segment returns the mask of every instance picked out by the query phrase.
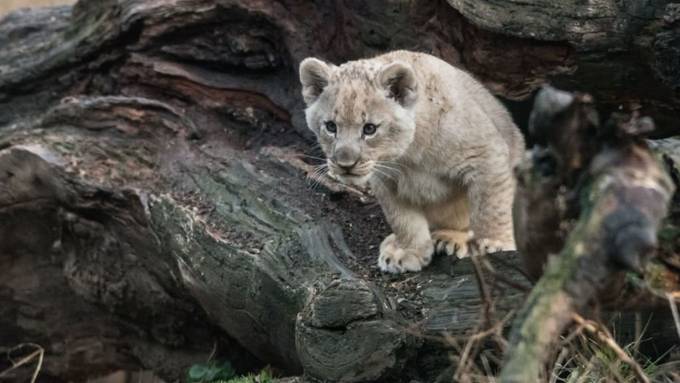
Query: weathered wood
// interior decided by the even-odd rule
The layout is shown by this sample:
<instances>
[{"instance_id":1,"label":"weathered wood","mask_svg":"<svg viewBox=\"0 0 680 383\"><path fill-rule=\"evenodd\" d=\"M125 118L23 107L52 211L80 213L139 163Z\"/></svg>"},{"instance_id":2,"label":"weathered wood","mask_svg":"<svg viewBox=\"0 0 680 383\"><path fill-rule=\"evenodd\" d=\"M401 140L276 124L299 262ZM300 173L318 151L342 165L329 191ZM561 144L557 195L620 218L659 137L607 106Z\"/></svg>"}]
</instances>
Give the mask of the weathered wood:
<instances>
[{"instance_id":1,"label":"weathered wood","mask_svg":"<svg viewBox=\"0 0 680 383\"><path fill-rule=\"evenodd\" d=\"M397 373L423 342L407 328L426 335L447 331L463 335L476 322L480 304L470 266L462 262L453 268L453 277L446 274L446 262L410 279L408 294L393 285L406 282L377 279L380 286L371 287L355 273L368 271L358 264L353 272L345 266L352 256L337 225L318 223L294 202L303 203L281 188L280 180L290 176L284 167L256 171L253 164L232 157L216 174L195 160L190 173L182 169L186 164L169 163L164 166L178 166L177 181L192 184L164 194L159 188L149 195L140 189L114 190L59 170L77 160L90 161L89 155L105 149L123 153L128 142L101 132L83 142L48 142L52 128L33 135L24 135L2 154L4 192L0 201L3 229L3 261L24 266L6 271L15 277L3 280L10 293L5 307L16 307L26 297L35 303L30 315L50 321L51 291L61 293L66 301L84 298L80 305L64 304L58 315L73 316L82 310L114 318L114 322L137 328L138 336L120 339L121 327L111 329L113 340L90 357L108 364L83 361L82 368L91 374L138 363L172 377L180 375L180 368L206 357L216 337L232 348L228 335L240 343L258 359L297 372L302 364L311 377L346 381L369 380ZM37 340L47 347L66 342L74 335L65 328L53 335L31 321L27 323L12 315L3 318L12 335L0 331L3 344L39 333ZM60 287L49 291L26 290L23 273L46 255L51 261L50 273L39 276L40 284ZM138 343L157 348L168 347L186 350L203 347L202 351L173 360L159 360ZM88 178L122 169L110 182L129 175L117 163L110 168L81 166L73 169ZM47 353L48 366L57 365L70 354ZM58 151L61 145L71 145L68 154L83 150L82 157L64 158ZM86 371L73 369L63 376L82 376ZM414 325L413 314L426 320L422 326ZM199 329L200 338L185 333L192 328ZM145 158L128 156L121 159L143 162ZM512 295L503 294L506 303L512 307ZM45 368L46 373L60 375L63 371ZM130 168L137 176L152 173ZM399 311L410 313L409 321ZM155 152L148 157L164 158ZM135 109L140 114L150 110ZM134 145L149 144L140 140ZM502 272L511 276L511 269Z\"/></svg>"},{"instance_id":2,"label":"weathered wood","mask_svg":"<svg viewBox=\"0 0 680 383\"><path fill-rule=\"evenodd\" d=\"M0 346L4 352L21 343L32 342L45 348L45 360L41 375L76 380L118 369L137 369L142 359L146 366L166 376L183 376L186 365L204 360L216 344L220 344L221 355L229 354L238 368L250 368L255 360L234 342L215 329L202 310L177 283L175 263L163 256L144 217L144 208L134 190L115 191L78 182L32 153L21 149L9 149L0 153L0 263L2 267L2 293L0 297Z\"/></svg>"},{"instance_id":3,"label":"weathered wood","mask_svg":"<svg viewBox=\"0 0 680 383\"><path fill-rule=\"evenodd\" d=\"M369 290L362 274L376 274L373 252L366 252L369 263L357 262L337 224L322 219L318 209L339 209L323 192L309 190L301 173L268 154L268 147L251 151L222 147L215 153L190 141L194 126L168 105L141 98L109 97L68 98L31 124L6 133L2 142L3 189L0 204L3 261L13 264L23 258L22 269L4 269L16 278L2 279L10 292L5 307L16 307L23 300L46 302L31 309L35 316L50 321L50 292L60 292L67 302L85 297L80 305L63 304L60 315L75 315L82 310L137 328L138 336L119 339L121 328L112 329L112 339L96 352L78 368L67 370L45 368L44 373L75 377L138 364L175 378L184 367L207 356L215 340L232 349L231 337L253 354L253 359L275 364L295 373L304 365L308 374L322 379L365 380L396 374L423 342L407 329L425 335L442 333L465 334L478 318L480 303L469 262L458 263L449 276L446 261L406 281L379 278ZM44 347L65 343L74 335L64 329L54 335L13 315L5 317L12 335L2 333L2 343L10 345L37 332ZM60 286L50 291L27 291L20 274L47 255L52 265L49 273L39 276L40 285ZM147 352L149 347L203 350L166 360ZM376 244L381 240L363 227L350 228L348 235ZM47 354L48 366L69 366L59 361L71 356L57 352ZM363 209L355 209L342 217L360 223ZM522 296L505 294L508 308ZM191 327L199 329L200 337L185 334ZM513 278L512 269L503 270L507 278ZM338 338L345 339L346 348L339 347ZM353 312L355 305L369 311ZM313 207L306 201L320 199ZM422 327L413 322L423 319Z\"/></svg>"}]
</instances>

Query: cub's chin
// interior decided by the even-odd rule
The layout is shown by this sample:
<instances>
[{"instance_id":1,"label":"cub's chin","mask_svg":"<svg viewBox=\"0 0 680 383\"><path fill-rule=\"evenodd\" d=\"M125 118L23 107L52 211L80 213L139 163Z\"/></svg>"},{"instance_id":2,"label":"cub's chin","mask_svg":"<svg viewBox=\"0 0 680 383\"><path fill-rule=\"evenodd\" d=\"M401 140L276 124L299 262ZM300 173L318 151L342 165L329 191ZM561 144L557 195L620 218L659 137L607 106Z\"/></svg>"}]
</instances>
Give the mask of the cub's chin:
<instances>
[{"instance_id":1,"label":"cub's chin","mask_svg":"<svg viewBox=\"0 0 680 383\"><path fill-rule=\"evenodd\" d=\"M365 188L367 186L368 182L371 177L371 173L368 173L364 175L340 175L332 174L333 177L339 181L344 184L361 188Z\"/></svg>"}]
</instances>

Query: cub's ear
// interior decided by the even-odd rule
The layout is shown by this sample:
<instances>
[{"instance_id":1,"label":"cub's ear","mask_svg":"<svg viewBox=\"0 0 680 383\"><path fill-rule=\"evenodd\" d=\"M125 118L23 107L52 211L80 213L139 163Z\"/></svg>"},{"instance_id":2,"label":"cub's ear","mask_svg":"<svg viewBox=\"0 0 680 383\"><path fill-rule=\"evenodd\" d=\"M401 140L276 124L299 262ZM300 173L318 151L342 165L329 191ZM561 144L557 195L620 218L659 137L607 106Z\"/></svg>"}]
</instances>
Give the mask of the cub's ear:
<instances>
[{"instance_id":1,"label":"cub's ear","mask_svg":"<svg viewBox=\"0 0 680 383\"><path fill-rule=\"evenodd\" d=\"M303 87L302 92L305 103L308 105L312 104L319 96L323 91L324 88L328 85L328 81L333 68L332 64L330 65L316 58L309 57L303 60L300 65L299 70L300 81Z\"/></svg>"},{"instance_id":2,"label":"cub's ear","mask_svg":"<svg viewBox=\"0 0 680 383\"><path fill-rule=\"evenodd\" d=\"M417 82L414 71L408 64L401 62L394 62L390 64L387 64L381 68L377 78L380 85L388 91L389 97L394 99L405 108L412 106L417 99Z\"/></svg>"}]
</instances>

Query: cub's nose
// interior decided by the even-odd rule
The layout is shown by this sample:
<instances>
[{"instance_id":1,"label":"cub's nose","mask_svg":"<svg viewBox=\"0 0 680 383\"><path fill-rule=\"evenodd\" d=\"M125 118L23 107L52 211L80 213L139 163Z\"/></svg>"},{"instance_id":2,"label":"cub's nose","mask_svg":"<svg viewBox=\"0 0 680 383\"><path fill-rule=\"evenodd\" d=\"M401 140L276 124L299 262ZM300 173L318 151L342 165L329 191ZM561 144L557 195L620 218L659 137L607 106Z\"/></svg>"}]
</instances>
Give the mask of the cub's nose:
<instances>
[{"instance_id":1,"label":"cub's nose","mask_svg":"<svg viewBox=\"0 0 680 383\"><path fill-rule=\"evenodd\" d=\"M359 161L360 154L358 148L354 145L345 144L339 143L336 147L333 154L333 160L336 165L342 169L345 173L350 173Z\"/></svg>"},{"instance_id":2,"label":"cub's nose","mask_svg":"<svg viewBox=\"0 0 680 383\"><path fill-rule=\"evenodd\" d=\"M351 173L352 169L357 165L358 161L358 160L354 161L336 161L336 164L346 173Z\"/></svg>"}]
</instances>

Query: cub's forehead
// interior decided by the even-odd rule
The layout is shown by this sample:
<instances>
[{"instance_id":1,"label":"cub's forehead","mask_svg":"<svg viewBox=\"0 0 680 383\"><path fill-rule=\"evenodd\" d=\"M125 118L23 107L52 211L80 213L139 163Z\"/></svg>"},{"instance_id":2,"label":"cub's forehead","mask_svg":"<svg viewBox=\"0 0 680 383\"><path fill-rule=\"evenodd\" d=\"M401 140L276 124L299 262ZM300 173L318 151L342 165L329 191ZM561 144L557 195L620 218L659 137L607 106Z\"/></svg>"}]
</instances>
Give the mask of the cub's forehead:
<instances>
[{"instance_id":1,"label":"cub's forehead","mask_svg":"<svg viewBox=\"0 0 680 383\"><path fill-rule=\"evenodd\" d=\"M356 125L361 126L376 114L381 109L384 102L384 93L376 86L375 79L381 66L377 63L365 60L346 62L335 68L329 79L329 85L321 96L331 119L341 124Z\"/></svg>"},{"instance_id":2,"label":"cub's forehead","mask_svg":"<svg viewBox=\"0 0 680 383\"><path fill-rule=\"evenodd\" d=\"M355 81L373 82L379 69L381 66L380 64L370 60L359 60L347 62L335 68L331 76L330 81L332 82Z\"/></svg>"},{"instance_id":3,"label":"cub's forehead","mask_svg":"<svg viewBox=\"0 0 680 383\"><path fill-rule=\"evenodd\" d=\"M380 110L382 110L381 106L384 102L384 96L371 83L357 79L354 79L335 84L328 91L327 99L328 111L333 119L337 122L342 124L361 125L365 123Z\"/></svg>"}]
</instances>

